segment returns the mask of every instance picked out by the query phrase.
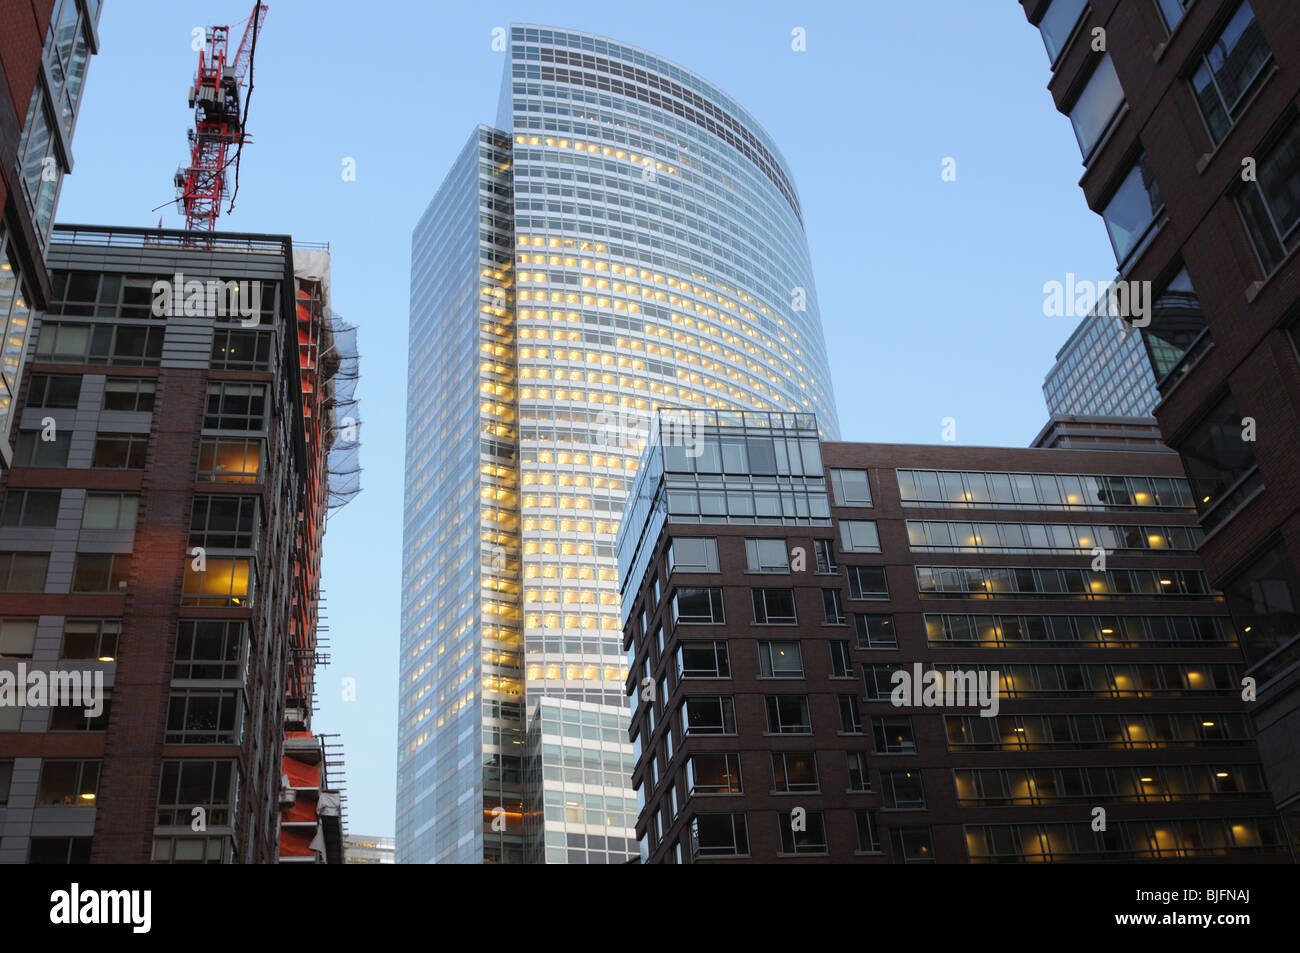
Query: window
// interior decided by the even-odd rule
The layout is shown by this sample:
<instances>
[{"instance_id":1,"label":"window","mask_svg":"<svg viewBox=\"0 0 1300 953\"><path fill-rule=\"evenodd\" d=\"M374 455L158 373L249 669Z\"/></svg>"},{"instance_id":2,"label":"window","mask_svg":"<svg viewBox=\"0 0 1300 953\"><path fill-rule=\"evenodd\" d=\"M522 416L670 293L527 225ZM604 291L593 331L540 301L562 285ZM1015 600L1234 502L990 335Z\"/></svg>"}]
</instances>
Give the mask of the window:
<instances>
[{"instance_id":1,"label":"window","mask_svg":"<svg viewBox=\"0 0 1300 953\"><path fill-rule=\"evenodd\" d=\"M895 672L901 670L902 666L894 664L878 664L863 666L866 701L891 701Z\"/></svg>"},{"instance_id":2,"label":"window","mask_svg":"<svg viewBox=\"0 0 1300 953\"><path fill-rule=\"evenodd\" d=\"M793 641L774 642L770 641L760 641L758 645L760 672L763 677L772 678L802 678L804 674L800 644Z\"/></svg>"},{"instance_id":3,"label":"window","mask_svg":"<svg viewBox=\"0 0 1300 953\"><path fill-rule=\"evenodd\" d=\"M15 168L22 174L18 180L23 188L26 203L32 215L39 241L43 246L47 238L53 215L56 197L64 170L56 148L57 132L45 84L37 80L34 87L15 158Z\"/></svg>"},{"instance_id":4,"label":"window","mask_svg":"<svg viewBox=\"0 0 1300 953\"><path fill-rule=\"evenodd\" d=\"M847 570L849 586L849 598L856 600L887 600L889 596L884 567L850 566Z\"/></svg>"},{"instance_id":5,"label":"window","mask_svg":"<svg viewBox=\"0 0 1300 953\"><path fill-rule=\"evenodd\" d=\"M684 703L686 715L684 722L686 735L723 734L736 734L736 726L733 699L729 696L688 696Z\"/></svg>"},{"instance_id":6,"label":"window","mask_svg":"<svg viewBox=\"0 0 1300 953\"><path fill-rule=\"evenodd\" d=\"M768 732L774 734L803 734L811 732L811 722L807 697L802 695L765 696L765 706Z\"/></svg>"},{"instance_id":7,"label":"window","mask_svg":"<svg viewBox=\"0 0 1300 953\"><path fill-rule=\"evenodd\" d=\"M182 620L178 630L172 679L230 680L239 678L248 628L246 622L235 620Z\"/></svg>"},{"instance_id":8,"label":"window","mask_svg":"<svg viewBox=\"0 0 1300 953\"><path fill-rule=\"evenodd\" d=\"M742 794L739 754L728 752L698 752L691 755L687 763L687 789L690 796L701 794Z\"/></svg>"},{"instance_id":9,"label":"window","mask_svg":"<svg viewBox=\"0 0 1300 953\"><path fill-rule=\"evenodd\" d=\"M106 380L102 409L108 411L153 412L156 393L156 381L150 378L110 378Z\"/></svg>"},{"instance_id":10,"label":"window","mask_svg":"<svg viewBox=\"0 0 1300 953\"><path fill-rule=\"evenodd\" d=\"M30 658L33 652L37 627L37 619L16 619L6 618L0 620L0 659L17 659Z\"/></svg>"},{"instance_id":11,"label":"window","mask_svg":"<svg viewBox=\"0 0 1300 953\"><path fill-rule=\"evenodd\" d=\"M1215 522L1220 521L1243 501L1244 495L1230 492L1252 472L1258 475L1251 442L1243 439L1242 418L1230 394L1210 411L1175 449L1179 452L1198 510L1204 515L1214 509L1225 510ZM1237 499L1229 499L1230 494Z\"/></svg>"},{"instance_id":12,"label":"window","mask_svg":"<svg viewBox=\"0 0 1300 953\"><path fill-rule=\"evenodd\" d=\"M858 469L830 469L832 485L836 502L840 505L855 506L872 506L872 501L867 471Z\"/></svg>"},{"instance_id":13,"label":"window","mask_svg":"<svg viewBox=\"0 0 1300 953\"><path fill-rule=\"evenodd\" d=\"M1124 102L1124 96L1110 54L1106 53L1099 61L1086 85L1069 112L1070 117L1083 158L1087 160L1109 127L1114 117Z\"/></svg>"},{"instance_id":14,"label":"window","mask_svg":"<svg viewBox=\"0 0 1300 953\"><path fill-rule=\"evenodd\" d=\"M230 851L230 842L227 838L217 837L154 837L153 850L152 864L223 864Z\"/></svg>"},{"instance_id":15,"label":"window","mask_svg":"<svg viewBox=\"0 0 1300 953\"><path fill-rule=\"evenodd\" d=\"M897 474L901 500L904 506L933 508L1014 507L1021 509L1130 509L1134 507L1153 507L1163 509L1191 509L1191 499L1183 481L1166 478L988 472L955 473L920 470L898 470ZM1170 306L1181 307L1186 304L1173 300Z\"/></svg>"},{"instance_id":16,"label":"window","mask_svg":"<svg viewBox=\"0 0 1300 953\"><path fill-rule=\"evenodd\" d=\"M716 538L705 537L676 537L671 540L668 554L669 572L718 572L719 568Z\"/></svg>"},{"instance_id":17,"label":"window","mask_svg":"<svg viewBox=\"0 0 1300 953\"><path fill-rule=\"evenodd\" d=\"M1093 600L1167 598L1203 595L1210 593L1204 573L1194 570L1178 570L1114 569L1096 572L1086 569L1060 568L1032 569L1025 567L978 568L972 567L916 567L917 589L922 598L947 598L950 592L984 599L1020 597L1032 593L1037 599L1089 599Z\"/></svg>"},{"instance_id":18,"label":"window","mask_svg":"<svg viewBox=\"0 0 1300 953\"><path fill-rule=\"evenodd\" d=\"M4 500L3 514L0 518L0 525L7 527L28 527L53 528L56 524L61 491L10 489Z\"/></svg>"},{"instance_id":19,"label":"window","mask_svg":"<svg viewBox=\"0 0 1300 953\"><path fill-rule=\"evenodd\" d=\"M859 751L847 751L846 755L849 784L849 791L856 793L869 793L871 789L870 777L866 752Z\"/></svg>"},{"instance_id":20,"label":"window","mask_svg":"<svg viewBox=\"0 0 1300 953\"><path fill-rule=\"evenodd\" d=\"M752 590L755 624L796 624L796 619L793 589L755 589Z\"/></svg>"},{"instance_id":21,"label":"window","mask_svg":"<svg viewBox=\"0 0 1300 953\"><path fill-rule=\"evenodd\" d=\"M266 395L266 385L226 381L208 383L207 406L203 424L204 429L259 431L265 429Z\"/></svg>"},{"instance_id":22,"label":"window","mask_svg":"<svg viewBox=\"0 0 1300 953\"><path fill-rule=\"evenodd\" d=\"M794 829L791 812L783 812L778 815L781 835L781 851L785 854L824 854L828 851L823 813L818 810L806 812L800 825L802 830Z\"/></svg>"},{"instance_id":23,"label":"window","mask_svg":"<svg viewBox=\"0 0 1300 953\"><path fill-rule=\"evenodd\" d=\"M255 523L258 500L255 496L195 496L193 504L188 546L209 549L248 549L254 547Z\"/></svg>"},{"instance_id":24,"label":"window","mask_svg":"<svg viewBox=\"0 0 1300 953\"><path fill-rule=\"evenodd\" d=\"M1199 531L1179 526L1127 524L987 523L949 522L909 520L906 525L912 550L930 552L990 552L1035 554L1049 552L1067 555L1091 553L1094 547L1101 545L1112 551L1139 551L1162 549L1194 550L1199 542Z\"/></svg>"},{"instance_id":25,"label":"window","mask_svg":"<svg viewBox=\"0 0 1300 953\"><path fill-rule=\"evenodd\" d=\"M1271 274L1300 240L1300 118L1294 118L1279 140L1258 160L1256 181L1245 183L1237 196L1237 202L1265 274Z\"/></svg>"},{"instance_id":26,"label":"window","mask_svg":"<svg viewBox=\"0 0 1300 953\"><path fill-rule=\"evenodd\" d=\"M90 864L92 837L32 837L29 843L28 863L47 865Z\"/></svg>"},{"instance_id":27,"label":"window","mask_svg":"<svg viewBox=\"0 0 1300 953\"><path fill-rule=\"evenodd\" d=\"M785 539L745 539L747 571L753 573L788 573L789 569L786 543Z\"/></svg>"},{"instance_id":28,"label":"window","mask_svg":"<svg viewBox=\"0 0 1300 953\"><path fill-rule=\"evenodd\" d=\"M772 766L774 782L774 791L781 793L814 792L820 791L815 753L810 752L772 752Z\"/></svg>"},{"instance_id":29,"label":"window","mask_svg":"<svg viewBox=\"0 0 1300 953\"><path fill-rule=\"evenodd\" d=\"M14 760L0 760L0 807L7 806L11 785Z\"/></svg>"},{"instance_id":30,"label":"window","mask_svg":"<svg viewBox=\"0 0 1300 953\"><path fill-rule=\"evenodd\" d=\"M1272 58L1249 3L1244 1L1237 9L1223 30L1207 51L1191 79L1193 90L1212 141L1217 144L1224 138L1246 103L1248 95Z\"/></svg>"},{"instance_id":31,"label":"window","mask_svg":"<svg viewBox=\"0 0 1300 953\"><path fill-rule=\"evenodd\" d=\"M841 723L841 732L849 734L863 734L863 726L860 713L857 695L842 695L838 695L838 706Z\"/></svg>"},{"instance_id":32,"label":"window","mask_svg":"<svg viewBox=\"0 0 1300 953\"><path fill-rule=\"evenodd\" d=\"M181 604L188 606L205 606L245 608L251 604L252 589L251 562L248 558L232 558L206 556L205 567L196 570L192 559L186 558Z\"/></svg>"},{"instance_id":33,"label":"window","mask_svg":"<svg viewBox=\"0 0 1300 953\"><path fill-rule=\"evenodd\" d=\"M96 717L92 717L85 708L79 705L67 706L52 706L49 723L49 731L105 731L108 726L111 704L111 698L104 698L102 712Z\"/></svg>"},{"instance_id":34,"label":"window","mask_svg":"<svg viewBox=\"0 0 1300 953\"><path fill-rule=\"evenodd\" d=\"M1087 0L1052 0L1038 25L1049 59L1054 67L1075 29L1087 4Z\"/></svg>"},{"instance_id":35,"label":"window","mask_svg":"<svg viewBox=\"0 0 1300 953\"><path fill-rule=\"evenodd\" d=\"M170 698L165 741L169 744L239 744L240 732L240 692L236 690L189 689L172 691Z\"/></svg>"},{"instance_id":36,"label":"window","mask_svg":"<svg viewBox=\"0 0 1300 953\"><path fill-rule=\"evenodd\" d=\"M723 856L746 856L749 851L745 814L741 813L722 814L699 814L691 820L691 832L692 857Z\"/></svg>"},{"instance_id":37,"label":"window","mask_svg":"<svg viewBox=\"0 0 1300 953\"><path fill-rule=\"evenodd\" d=\"M1225 600L1235 626L1243 641L1248 664L1253 665L1289 643L1293 647L1277 661L1293 660L1300 646L1294 642L1300 631L1300 606L1297 602L1300 586L1284 545L1279 543L1259 558L1224 587ZM1270 670L1279 671L1279 667L1269 665Z\"/></svg>"},{"instance_id":38,"label":"window","mask_svg":"<svg viewBox=\"0 0 1300 953\"><path fill-rule=\"evenodd\" d=\"M36 360L53 363L132 366L158 366L161 360L164 332L163 327L146 327L127 325L101 325L67 324L55 321L47 321L41 324L36 353Z\"/></svg>"},{"instance_id":39,"label":"window","mask_svg":"<svg viewBox=\"0 0 1300 953\"><path fill-rule=\"evenodd\" d=\"M890 842L895 862L908 863L935 863L930 829L926 827L902 827L890 829Z\"/></svg>"},{"instance_id":40,"label":"window","mask_svg":"<svg viewBox=\"0 0 1300 953\"><path fill-rule=\"evenodd\" d=\"M39 375L32 375L28 398L27 406L42 408L77 408L82 377L73 375Z\"/></svg>"},{"instance_id":41,"label":"window","mask_svg":"<svg viewBox=\"0 0 1300 953\"><path fill-rule=\"evenodd\" d=\"M1187 7L1191 4L1192 0L1155 0L1160 11L1168 29L1171 33L1181 20Z\"/></svg>"},{"instance_id":42,"label":"window","mask_svg":"<svg viewBox=\"0 0 1300 953\"><path fill-rule=\"evenodd\" d=\"M897 648L897 640L892 615L870 615L854 614L857 637L857 648L864 649Z\"/></svg>"},{"instance_id":43,"label":"window","mask_svg":"<svg viewBox=\"0 0 1300 953\"><path fill-rule=\"evenodd\" d=\"M98 554L78 553L75 560L72 592L121 593L126 591L130 567L130 556L123 554Z\"/></svg>"},{"instance_id":44,"label":"window","mask_svg":"<svg viewBox=\"0 0 1300 953\"><path fill-rule=\"evenodd\" d=\"M1148 235L1153 223L1165 207L1159 189L1144 154L1128 174L1102 212L1118 263L1125 263Z\"/></svg>"},{"instance_id":45,"label":"window","mask_svg":"<svg viewBox=\"0 0 1300 953\"><path fill-rule=\"evenodd\" d=\"M263 332L218 328L214 332L210 366L214 370L234 370L267 371L270 367L271 334Z\"/></svg>"},{"instance_id":46,"label":"window","mask_svg":"<svg viewBox=\"0 0 1300 953\"><path fill-rule=\"evenodd\" d=\"M838 572L834 556L833 541L829 539L815 539L814 545L817 573L822 574L829 574Z\"/></svg>"},{"instance_id":47,"label":"window","mask_svg":"<svg viewBox=\"0 0 1300 953\"><path fill-rule=\"evenodd\" d=\"M147 461L148 435L132 433L98 433L96 437L91 464L92 468L111 469L144 469Z\"/></svg>"},{"instance_id":48,"label":"window","mask_svg":"<svg viewBox=\"0 0 1300 953\"><path fill-rule=\"evenodd\" d=\"M114 661L118 658L121 624L120 620L112 619L103 620L69 619L65 621L60 658L67 660L85 660Z\"/></svg>"},{"instance_id":49,"label":"window","mask_svg":"<svg viewBox=\"0 0 1300 953\"><path fill-rule=\"evenodd\" d=\"M162 775L155 822L157 826L190 826L194 816L193 809L200 806L204 809L206 822L211 826L224 826L233 824L234 787L232 783L237 777L235 762L203 760L164 760L162 767Z\"/></svg>"},{"instance_id":50,"label":"window","mask_svg":"<svg viewBox=\"0 0 1300 953\"><path fill-rule=\"evenodd\" d=\"M924 809L926 804L920 771L894 771L892 772L881 772L882 802L884 807L894 809Z\"/></svg>"},{"instance_id":51,"label":"window","mask_svg":"<svg viewBox=\"0 0 1300 953\"><path fill-rule=\"evenodd\" d=\"M906 716L873 718L873 736L876 754L916 754L916 748L911 719Z\"/></svg>"},{"instance_id":52,"label":"window","mask_svg":"<svg viewBox=\"0 0 1300 953\"><path fill-rule=\"evenodd\" d=\"M0 553L0 592L44 592L49 560L49 553L23 552Z\"/></svg>"},{"instance_id":53,"label":"window","mask_svg":"<svg viewBox=\"0 0 1300 953\"><path fill-rule=\"evenodd\" d=\"M841 593L839 589L822 589L822 597L825 623L832 625L841 625L846 623L846 616L844 612Z\"/></svg>"},{"instance_id":54,"label":"window","mask_svg":"<svg viewBox=\"0 0 1300 953\"><path fill-rule=\"evenodd\" d=\"M854 671L850 653L850 647L847 641L834 640L829 642L831 661L831 676L837 678L853 677Z\"/></svg>"},{"instance_id":55,"label":"window","mask_svg":"<svg viewBox=\"0 0 1300 953\"><path fill-rule=\"evenodd\" d=\"M841 547L845 552L868 553L877 553L881 551L876 524L872 521L863 521L841 520L839 524L841 535Z\"/></svg>"},{"instance_id":56,"label":"window","mask_svg":"<svg viewBox=\"0 0 1300 953\"><path fill-rule=\"evenodd\" d=\"M40 779L36 803L38 807L64 806L95 807L101 761L66 761L46 759L42 761Z\"/></svg>"},{"instance_id":57,"label":"window","mask_svg":"<svg viewBox=\"0 0 1300 953\"><path fill-rule=\"evenodd\" d=\"M68 316L142 318L154 318L152 306L154 298L152 289L154 281L159 278L170 279L170 276L91 272L90 271L56 271L52 273L52 313Z\"/></svg>"},{"instance_id":58,"label":"window","mask_svg":"<svg viewBox=\"0 0 1300 953\"><path fill-rule=\"evenodd\" d=\"M1181 377L1165 380L1184 360L1203 337L1208 345L1208 331L1204 315L1186 267L1183 267L1156 296L1151 308L1151 322L1143 331L1143 339L1155 377L1162 388L1167 389Z\"/></svg>"},{"instance_id":59,"label":"window","mask_svg":"<svg viewBox=\"0 0 1300 953\"><path fill-rule=\"evenodd\" d=\"M728 644L724 639L716 641L681 641L678 646L678 677L683 678L730 678Z\"/></svg>"},{"instance_id":60,"label":"window","mask_svg":"<svg viewBox=\"0 0 1300 953\"><path fill-rule=\"evenodd\" d=\"M52 439L43 439L42 431L19 431L13 462L13 466L48 467L62 468L67 466L71 434L66 429L56 429Z\"/></svg>"},{"instance_id":61,"label":"window","mask_svg":"<svg viewBox=\"0 0 1300 953\"><path fill-rule=\"evenodd\" d=\"M856 810L855 814L857 837L857 851L867 853L875 853L880 852L880 842L878 832L878 826L875 812L868 810Z\"/></svg>"},{"instance_id":62,"label":"window","mask_svg":"<svg viewBox=\"0 0 1300 953\"><path fill-rule=\"evenodd\" d=\"M82 529L95 530L134 530L137 519L139 500L138 494L113 493L87 493L85 501L81 525Z\"/></svg>"},{"instance_id":63,"label":"window","mask_svg":"<svg viewBox=\"0 0 1300 953\"><path fill-rule=\"evenodd\" d=\"M721 588L691 588L685 587L676 589L673 598L673 624L722 624L724 620Z\"/></svg>"},{"instance_id":64,"label":"window","mask_svg":"<svg viewBox=\"0 0 1300 953\"><path fill-rule=\"evenodd\" d=\"M200 443L198 481L204 482L254 484L262 482L263 440L257 439L203 438Z\"/></svg>"}]
</instances>

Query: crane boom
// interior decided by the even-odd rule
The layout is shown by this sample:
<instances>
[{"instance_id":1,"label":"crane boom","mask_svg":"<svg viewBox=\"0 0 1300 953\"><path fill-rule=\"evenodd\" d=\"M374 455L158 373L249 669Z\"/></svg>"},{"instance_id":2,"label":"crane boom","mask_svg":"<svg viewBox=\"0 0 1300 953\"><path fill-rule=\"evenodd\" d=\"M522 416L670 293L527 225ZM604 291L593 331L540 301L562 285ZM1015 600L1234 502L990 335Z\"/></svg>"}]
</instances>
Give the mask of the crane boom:
<instances>
[{"instance_id":1,"label":"crane boom","mask_svg":"<svg viewBox=\"0 0 1300 953\"><path fill-rule=\"evenodd\" d=\"M255 6L253 13L247 21L239 47L233 60L234 75L237 82L242 83L249 66L252 48L261 30L270 7L259 2Z\"/></svg>"},{"instance_id":2,"label":"crane boom","mask_svg":"<svg viewBox=\"0 0 1300 953\"><path fill-rule=\"evenodd\" d=\"M246 24L240 46L232 60L228 54L229 26L213 26L208 28L204 45L199 51L199 62L194 84L189 91L189 104L194 110L194 128L189 130L190 158L175 174L178 209L184 212L187 230L214 231L228 187L227 166L234 157L230 155L231 146L238 148L251 140L245 131L240 89L252 62L252 52L269 8L258 0Z\"/></svg>"}]
</instances>

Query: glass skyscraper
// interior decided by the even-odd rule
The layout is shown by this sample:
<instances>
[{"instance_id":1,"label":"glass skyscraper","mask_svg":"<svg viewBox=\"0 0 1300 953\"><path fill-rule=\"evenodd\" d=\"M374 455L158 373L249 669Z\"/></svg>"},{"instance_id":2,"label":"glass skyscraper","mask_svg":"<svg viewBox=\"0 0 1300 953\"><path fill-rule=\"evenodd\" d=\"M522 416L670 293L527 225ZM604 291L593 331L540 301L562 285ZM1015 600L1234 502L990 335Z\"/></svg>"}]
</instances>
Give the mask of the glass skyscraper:
<instances>
[{"instance_id":1,"label":"glass skyscraper","mask_svg":"<svg viewBox=\"0 0 1300 953\"><path fill-rule=\"evenodd\" d=\"M1124 327L1123 319L1101 313L1094 313L1083 319L1056 355L1056 362L1046 376L1043 385L1044 395L1050 414L1149 417L1160 398L1140 333Z\"/></svg>"},{"instance_id":2,"label":"glass skyscraper","mask_svg":"<svg viewBox=\"0 0 1300 953\"><path fill-rule=\"evenodd\" d=\"M651 415L655 409L792 411L815 414L826 440L839 435L808 248L796 188L775 143L743 108L696 74L642 50L585 33L516 24L512 27L496 128L476 128L413 235L397 815L397 862L621 862L636 854L635 825L615 538Z\"/></svg>"}]
</instances>

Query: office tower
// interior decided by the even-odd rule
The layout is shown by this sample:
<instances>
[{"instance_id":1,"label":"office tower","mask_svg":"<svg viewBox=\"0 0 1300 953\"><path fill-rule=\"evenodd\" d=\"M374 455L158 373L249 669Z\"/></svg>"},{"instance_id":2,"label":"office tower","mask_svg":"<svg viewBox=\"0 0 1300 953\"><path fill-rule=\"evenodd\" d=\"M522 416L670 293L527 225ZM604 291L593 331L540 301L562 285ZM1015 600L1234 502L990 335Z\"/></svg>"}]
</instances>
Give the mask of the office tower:
<instances>
[{"instance_id":1,"label":"office tower","mask_svg":"<svg viewBox=\"0 0 1300 953\"><path fill-rule=\"evenodd\" d=\"M798 194L776 145L750 114L706 80L649 52L585 33L516 24L511 30L497 126L476 129L413 234L397 824L398 862L620 862L635 852L625 717L614 539L651 411L658 407L816 412L829 438L838 432Z\"/></svg>"},{"instance_id":2,"label":"office tower","mask_svg":"<svg viewBox=\"0 0 1300 953\"><path fill-rule=\"evenodd\" d=\"M1293 838L1300 838L1300 766L1295 747L1300 731L1300 584L1295 571L1300 562L1300 369L1296 349L1300 277L1295 266L1300 234L1300 122L1295 106L1300 89L1300 6L1247 0L1139 0L1021 0L1026 15L1042 34L1053 64L1049 90L1058 109L1068 114L1080 135L1085 167L1080 183L1089 206L1100 213L1114 242L1121 279L1151 282L1155 301L1151 323L1142 333L1161 398L1155 413L1167 444L1181 455L1206 537L1199 551L1212 585L1225 593L1259 696L1251 707L1268 776ZM1099 29L1105 34L1105 52L1095 48Z\"/></svg>"},{"instance_id":3,"label":"office tower","mask_svg":"<svg viewBox=\"0 0 1300 953\"><path fill-rule=\"evenodd\" d=\"M380 837L364 835L354 835L343 840L347 864L395 864L395 840L391 837Z\"/></svg>"},{"instance_id":4,"label":"office tower","mask_svg":"<svg viewBox=\"0 0 1300 953\"><path fill-rule=\"evenodd\" d=\"M1125 417L1146 417L1150 415L1159 397L1141 338L1118 317L1095 313L1083 319L1057 353L1054 364L1046 376L1043 385L1044 397L1050 414Z\"/></svg>"},{"instance_id":5,"label":"office tower","mask_svg":"<svg viewBox=\"0 0 1300 953\"><path fill-rule=\"evenodd\" d=\"M1037 448L1081 449L1165 450L1156 421L1151 417L1122 417L1087 415L1053 414L1029 446Z\"/></svg>"},{"instance_id":6,"label":"office tower","mask_svg":"<svg viewBox=\"0 0 1300 953\"><path fill-rule=\"evenodd\" d=\"M0 14L0 211L0 379L0 472L10 466L12 413L33 312L43 310L49 302L50 279L45 260L47 242L64 175L72 170L71 142L90 56L98 51L97 27L101 0L34 0L19 4L7 4Z\"/></svg>"},{"instance_id":7,"label":"office tower","mask_svg":"<svg viewBox=\"0 0 1300 953\"><path fill-rule=\"evenodd\" d=\"M316 667L324 647L318 636L319 575L333 447L356 438L341 430L335 378L355 371L355 353L329 307L329 252L278 236L59 225L50 236L50 307L36 318L16 418L16 446L0 513L0 852L4 862L274 862L279 854L282 756L310 731ZM341 824L336 805L318 814L324 832ZM319 784L321 807L340 779L337 770ZM43 699L31 686L49 683Z\"/></svg>"},{"instance_id":8,"label":"office tower","mask_svg":"<svg viewBox=\"0 0 1300 953\"><path fill-rule=\"evenodd\" d=\"M811 414L717 412L686 438L665 419L646 452L618 543L641 856L645 862L965 862L1205 859L1288 861L1290 856L1239 692L1240 638L1194 555L1201 535L1177 457L1166 450L1022 449L820 442ZM707 504L719 492L729 499L726 515Z\"/></svg>"}]
</instances>

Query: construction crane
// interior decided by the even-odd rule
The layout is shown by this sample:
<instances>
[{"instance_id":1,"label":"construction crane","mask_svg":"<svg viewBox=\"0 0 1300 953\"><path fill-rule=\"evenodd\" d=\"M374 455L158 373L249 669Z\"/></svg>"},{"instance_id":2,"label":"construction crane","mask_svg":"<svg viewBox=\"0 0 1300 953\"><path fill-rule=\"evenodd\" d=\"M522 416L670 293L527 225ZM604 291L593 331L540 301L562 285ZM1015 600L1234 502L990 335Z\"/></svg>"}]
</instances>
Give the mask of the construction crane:
<instances>
[{"instance_id":1,"label":"construction crane","mask_svg":"<svg viewBox=\"0 0 1300 953\"><path fill-rule=\"evenodd\" d=\"M257 39L269 8L258 0L245 26L240 44L233 58L228 57L229 26L210 26L199 52L198 70L188 98L189 106L194 109L194 128L187 132L190 149L189 164L178 169L175 176L177 210L185 215L187 230L214 231L229 184L228 165L234 160L238 166L239 147L251 141L245 130L241 96L245 75L249 75Z\"/></svg>"}]
</instances>

